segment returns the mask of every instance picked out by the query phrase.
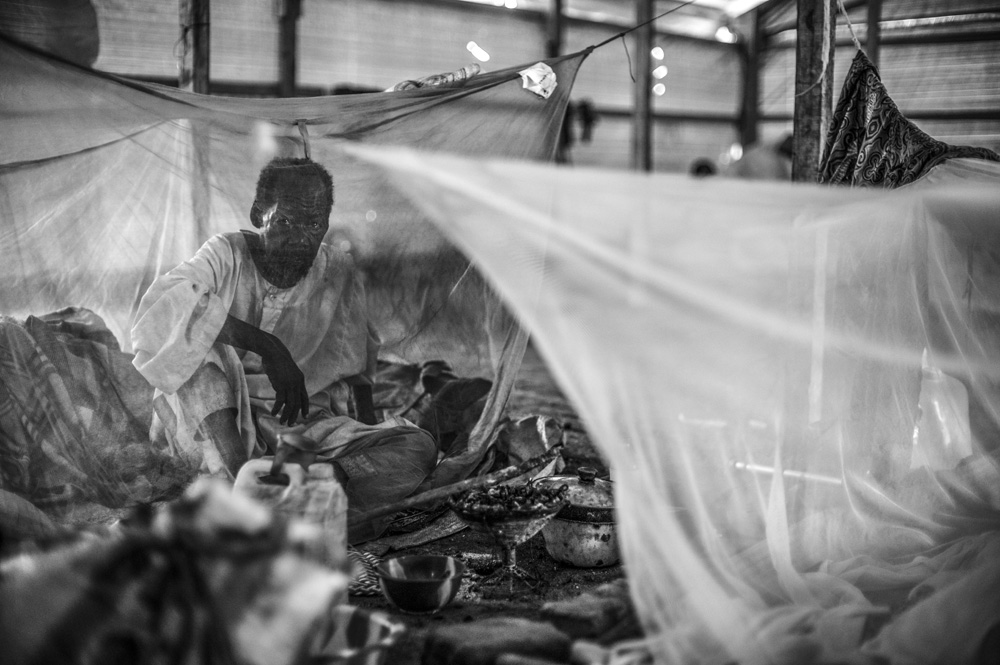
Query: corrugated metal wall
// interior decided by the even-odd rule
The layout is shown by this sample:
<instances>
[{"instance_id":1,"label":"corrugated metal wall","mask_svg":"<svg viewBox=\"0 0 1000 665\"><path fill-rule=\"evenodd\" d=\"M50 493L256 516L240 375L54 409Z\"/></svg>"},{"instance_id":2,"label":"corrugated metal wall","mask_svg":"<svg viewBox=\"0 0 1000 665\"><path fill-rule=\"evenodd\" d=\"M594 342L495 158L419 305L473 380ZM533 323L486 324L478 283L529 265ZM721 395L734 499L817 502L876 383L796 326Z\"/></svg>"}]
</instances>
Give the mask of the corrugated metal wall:
<instances>
[{"instance_id":1,"label":"corrugated metal wall","mask_svg":"<svg viewBox=\"0 0 1000 665\"><path fill-rule=\"evenodd\" d=\"M545 56L546 24L542 14L471 4L409 0L303 0L299 29L298 83L326 93L341 84L382 89L402 80L452 70L474 61L465 44L475 40L493 56L483 67L492 70L534 61ZM663 96L653 96L655 169L684 172L697 157L719 160L739 138L736 128L742 85L740 59L735 46L657 35L668 71ZM886 85L902 111L933 136L952 143L985 146L1000 151L1000 120L981 118L942 120L919 117L939 111L1000 111L1000 41L985 41L961 44L883 44L880 67ZM95 0L101 35L101 52L95 67L113 72L144 77L177 76L178 11L176 0ZM590 143L577 143L569 155L573 163L626 169L631 163L631 114L634 92L630 68L635 66L635 40L630 36L597 49L584 63L574 89L574 100L590 100L601 114ZM278 0L213 0L211 11L211 77L213 81L276 84L278 77ZM794 99L794 34L777 37L763 55L760 86L761 140L768 141L790 130ZM990 0L884 0L883 19L889 21L951 12L973 12L991 9ZM580 50L615 35L620 28L567 19L563 52ZM845 46L837 50L834 87L838 93L855 49ZM794 1L768 16L768 27L794 24ZM864 39L865 7L850 12L860 38ZM841 19L837 36L846 41L850 35Z\"/></svg>"},{"instance_id":2,"label":"corrugated metal wall","mask_svg":"<svg viewBox=\"0 0 1000 665\"><path fill-rule=\"evenodd\" d=\"M882 41L879 58L879 69L883 82L902 113L931 136L952 144L980 146L1000 151L1000 42L994 41L997 25L993 28L973 22L979 14L998 13L994 0L883 0L882 19ZM778 38L765 54L761 75L761 113L765 116L791 116L794 102L794 35L786 34ZM856 49L851 45L837 48L835 59L834 92L837 97ZM932 27L906 26L903 21L941 15L960 15L960 21ZM864 47L866 35L866 6L848 12L854 32ZM771 29L794 20L794 1L768 17L767 24ZM841 16L838 21L838 42L850 43L851 32ZM960 115L976 110L993 118L934 118L929 116L952 114ZM790 120L765 123L770 134L792 128ZM893 39L908 34L927 38L926 43L893 43ZM967 41L948 43L937 42L943 32ZM987 30L993 34L977 39L973 37L978 31L981 35Z\"/></svg>"},{"instance_id":3,"label":"corrugated metal wall","mask_svg":"<svg viewBox=\"0 0 1000 665\"><path fill-rule=\"evenodd\" d=\"M100 40L100 53L94 65L95 69L127 75L166 77L177 77L177 59L174 49L179 37L179 10L176 2L159 2L155 0L133 0L129 1L95 0Z\"/></svg>"},{"instance_id":4,"label":"corrugated metal wall","mask_svg":"<svg viewBox=\"0 0 1000 665\"><path fill-rule=\"evenodd\" d=\"M370 85L383 89L400 81L453 70L476 61L466 48L468 41L474 41L490 54L490 61L481 64L484 70L496 70L540 59L545 56L545 26L525 12L504 12L472 5L444 4L429 6L427 2L374 0L304 1L303 16L299 23L299 75L301 83L323 86L339 83Z\"/></svg>"},{"instance_id":5,"label":"corrugated metal wall","mask_svg":"<svg viewBox=\"0 0 1000 665\"><path fill-rule=\"evenodd\" d=\"M653 41L664 50L663 60L652 63L666 65L669 74L660 81L667 88L663 96L653 96L653 167L659 171L685 172L696 158L707 157L716 161L737 139L735 122L739 109L742 81L739 57L732 45L707 43L659 35ZM574 99L590 99L602 112L590 144L576 143L570 158L576 164L629 169L631 162L631 113L635 93L632 78L636 60L635 41L630 35L625 41L615 40L592 53L582 67L574 88ZM612 37L621 30L568 20L564 44L567 52L579 50ZM730 117L726 120L697 121L671 118L674 114Z\"/></svg>"},{"instance_id":6,"label":"corrugated metal wall","mask_svg":"<svg viewBox=\"0 0 1000 665\"><path fill-rule=\"evenodd\" d=\"M491 71L544 58L547 32L544 15L469 4L407 0L303 0L298 29L298 84L328 92L341 85L383 89L400 81L455 69L475 61L465 46L474 40L492 56L482 67ZM739 104L741 80L738 55L732 46L660 37L656 40L666 53L662 62L668 69L665 95L653 97L654 123L654 161L656 170L685 171L697 157L717 158L736 138L734 123ZM178 11L176 0L95 0L101 35L101 52L95 68L131 76L168 78L177 76ZM577 142L570 154L572 163L628 169L631 162L631 111L634 94L630 68L635 62L635 40L627 37L629 54L619 39L595 51L583 65L574 89L573 100L590 100L602 114L590 143ZM211 79L216 82L273 84L278 81L278 1L214 0L211 7ZM571 20L566 22L563 52L571 52L601 42L621 29ZM702 122L670 118L670 114L729 116L727 120Z\"/></svg>"}]
</instances>

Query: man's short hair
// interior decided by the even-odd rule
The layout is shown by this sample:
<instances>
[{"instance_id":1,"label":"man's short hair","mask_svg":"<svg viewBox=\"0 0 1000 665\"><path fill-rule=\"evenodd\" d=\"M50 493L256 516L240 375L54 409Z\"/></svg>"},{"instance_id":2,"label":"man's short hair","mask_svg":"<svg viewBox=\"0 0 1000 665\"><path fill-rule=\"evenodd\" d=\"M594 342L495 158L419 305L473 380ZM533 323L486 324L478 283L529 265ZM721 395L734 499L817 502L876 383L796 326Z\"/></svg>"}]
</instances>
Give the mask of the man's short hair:
<instances>
[{"instance_id":1,"label":"man's short hair","mask_svg":"<svg viewBox=\"0 0 1000 665\"><path fill-rule=\"evenodd\" d=\"M334 187L332 177L324 167L308 158L293 158L279 157L273 159L262 169L257 182L255 199L250 211L250 221L257 228L263 226L263 212L277 201L276 193L279 186L292 189L294 194L305 197L318 191L317 183L321 189L320 203L323 208L321 212L324 220L328 221L334 200Z\"/></svg>"}]
</instances>

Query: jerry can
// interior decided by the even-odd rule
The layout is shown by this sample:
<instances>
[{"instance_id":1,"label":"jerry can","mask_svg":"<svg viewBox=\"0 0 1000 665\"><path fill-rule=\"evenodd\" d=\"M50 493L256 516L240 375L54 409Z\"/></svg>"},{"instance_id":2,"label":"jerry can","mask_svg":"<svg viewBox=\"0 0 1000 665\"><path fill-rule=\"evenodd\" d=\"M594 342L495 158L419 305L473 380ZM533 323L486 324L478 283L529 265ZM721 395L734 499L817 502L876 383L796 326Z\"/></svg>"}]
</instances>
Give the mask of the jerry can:
<instances>
[{"instance_id":1,"label":"jerry can","mask_svg":"<svg viewBox=\"0 0 1000 665\"><path fill-rule=\"evenodd\" d=\"M928 364L925 350L919 401L919 417L913 435L913 446L911 456L911 469L926 466L931 470L952 469L963 459L973 454L969 408L968 392L961 381Z\"/></svg>"},{"instance_id":2,"label":"jerry can","mask_svg":"<svg viewBox=\"0 0 1000 665\"><path fill-rule=\"evenodd\" d=\"M315 444L297 435L281 435L276 455L249 461L240 468L233 489L260 502L279 514L318 528L318 537L308 541L307 554L331 567L342 568L347 567L347 498L344 489L335 477L333 467L326 463L312 463L316 455L307 453L311 445L315 451Z\"/></svg>"}]
</instances>

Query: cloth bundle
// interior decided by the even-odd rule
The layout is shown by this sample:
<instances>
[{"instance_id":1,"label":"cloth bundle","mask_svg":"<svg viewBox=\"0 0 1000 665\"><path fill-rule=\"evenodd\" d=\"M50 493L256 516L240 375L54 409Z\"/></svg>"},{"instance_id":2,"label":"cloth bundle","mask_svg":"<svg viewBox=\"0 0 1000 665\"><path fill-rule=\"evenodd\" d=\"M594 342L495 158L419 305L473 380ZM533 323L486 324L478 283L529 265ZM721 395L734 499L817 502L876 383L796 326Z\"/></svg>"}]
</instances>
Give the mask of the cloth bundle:
<instances>
[{"instance_id":1,"label":"cloth bundle","mask_svg":"<svg viewBox=\"0 0 1000 665\"><path fill-rule=\"evenodd\" d=\"M0 641L4 646L4 662L10 665L58 662L67 664L146 663L248 663L274 665L299 662L335 605L346 595L347 575L304 559L296 549L319 535L302 525L276 520L266 509L215 481L203 480L192 486L183 498L154 511L140 511L102 535L92 535L37 553L24 553L0 563Z\"/></svg>"},{"instance_id":2,"label":"cloth bundle","mask_svg":"<svg viewBox=\"0 0 1000 665\"><path fill-rule=\"evenodd\" d=\"M109 511L175 497L194 479L194 472L184 462L147 443L152 405L152 388L131 365L131 354L124 353L100 317L84 308L69 308L21 322L8 317L0 318L0 491L0 516L13 514L18 496L64 524L100 522L118 516ZM14 529L13 519L0 518L8 536L16 537L19 531L32 528Z\"/></svg>"}]
</instances>

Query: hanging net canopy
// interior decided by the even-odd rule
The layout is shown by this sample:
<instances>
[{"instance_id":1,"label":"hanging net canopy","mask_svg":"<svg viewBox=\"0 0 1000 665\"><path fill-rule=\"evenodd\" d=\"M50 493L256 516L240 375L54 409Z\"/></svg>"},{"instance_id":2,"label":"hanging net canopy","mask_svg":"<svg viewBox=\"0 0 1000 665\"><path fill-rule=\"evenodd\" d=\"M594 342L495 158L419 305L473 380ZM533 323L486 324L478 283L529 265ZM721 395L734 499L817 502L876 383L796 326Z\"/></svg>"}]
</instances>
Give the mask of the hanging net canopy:
<instances>
[{"instance_id":1,"label":"hanging net canopy","mask_svg":"<svg viewBox=\"0 0 1000 665\"><path fill-rule=\"evenodd\" d=\"M334 204L325 243L351 258L365 285L363 308L380 342L379 360L411 367L447 367L449 376L478 378L492 385L479 419L465 424L469 441L438 465L429 484L440 485L466 477L481 464L501 418L528 338L469 260L372 166L349 156L338 146L353 143L419 146L431 150L532 160L552 160L576 71L588 51L540 63L469 77L470 72L407 82L398 91L298 99L246 99L204 96L100 73L44 54L16 41L0 37L0 118L5 128L0 141L0 211L3 335L2 508L8 530L29 533L46 521L21 503L24 499L58 522L89 522L98 513L81 512L83 505L119 508L166 497L189 481L189 465L149 446L154 390L134 368L131 328L143 312L142 297L158 277L189 259L215 234L254 229L250 216L260 169L276 157L310 158L332 174ZM397 413L405 403L391 399L385 410ZM307 334L314 321L305 318L298 331ZM171 335L191 337L183 325Z\"/></svg>"},{"instance_id":2,"label":"hanging net canopy","mask_svg":"<svg viewBox=\"0 0 1000 665\"><path fill-rule=\"evenodd\" d=\"M664 663L977 662L978 649L998 621L998 563L1000 388L1000 226L1000 163L959 158L942 163L911 185L891 191L812 185L768 184L488 161L357 146L349 151L378 165L479 264L525 325L613 470L623 560L648 642L628 647Z\"/></svg>"}]
</instances>

